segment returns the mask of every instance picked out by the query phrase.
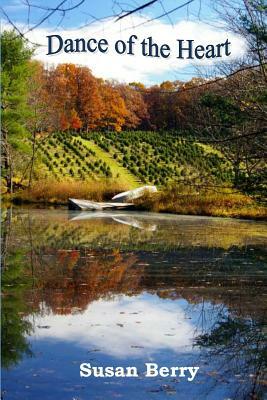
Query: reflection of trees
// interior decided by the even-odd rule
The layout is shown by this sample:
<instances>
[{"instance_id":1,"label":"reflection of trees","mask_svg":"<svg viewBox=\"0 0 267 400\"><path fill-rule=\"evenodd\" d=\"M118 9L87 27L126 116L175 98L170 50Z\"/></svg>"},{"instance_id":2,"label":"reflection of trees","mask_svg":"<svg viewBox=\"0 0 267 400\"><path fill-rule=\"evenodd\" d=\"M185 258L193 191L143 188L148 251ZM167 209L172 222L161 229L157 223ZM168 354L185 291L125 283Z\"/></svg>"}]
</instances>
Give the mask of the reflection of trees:
<instances>
[{"instance_id":1,"label":"reflection of trees","mask_svg":"<svg viewBox=\"0 0 267 400\"><path fill-rule=\"evenodd\" d=\"M31 334L32 328L31 323L21 318L21 316L18 311L20 308L20 304L15 299L3 301L1 320L2 332L2 352L1 350L2 365L4 368L8 368L18 363L25 355L32 356L29 343L25 335Z\"/></svg>"},{"instance_id":2,"label":"reflection of trees","mask_svg":"<svg viewBox=\"0 0 267 400\"><path fill-rule=\"evenodd\" d=\"M115 250L111 252L99 251L99 252L94 251L62 250L53 252L47 259L42 259L41 267L35 273L35 277L41 290L36 292L35 302L36 306L42 302L52 309L54 313L66 314L70 313L74 309L82 311L87 307L89 303L102 297L106 297L114 294L121 293L134 292L138 286L142 273L142 269L139 269L137 274L133 266L136 262L137 258L133 253L126 256Z\"/></svg>"},{"instance_id":3,"label":"reflection of trees","mask_svg":"<svg viewBox=\"0 0 267 400\"><path fill-rule=\"evenodd\" d=\"M12 208L6 208L8 209L2 211L1 216L1 266L2 270L5 267L6 261L7 252L9 243L11 226L12 214Z\"/></svg>"},{"instance_id":4,"label":"reflection of trees","mask_svg":"<svg viewBox=\"0 0 267 400\"><path fill-rule=\"evenodd\" d=\"M5 260L5 267L2 273L2 289L3 295L1 313L1 328L2 332L1 337L1 357L3 367L8 368L17 363L22 359L25 354L31 357L32 353L26 335L30 334L32 330L31 324L23 318L23 316L29 314L30 310L28 301L25 301L25 293L29 286L30 283L28 278L24 273L25 269L27 269L27 262L25 255L21 249L19 249L11 254L7 254Z\"/></svg>"},{"instance_id":5,"label":"reflection of trees","mask_svg":"<svg viewBox=\"0 0 267 400\"><path fill-rule=\"evenodd\" d=\"M76 249L56 249L44 246L40 248L36 248L28 252L28 258L32 267L25 272L35 285L34 298L34 303L37 308L39 303L45 303L56 313L68 314L74 309L83 311L89 303L98 299L116 294L136 294L145 291L153 293L157 292L159 297L175 299L184 298L192 304L197 304L203 301L211 301L218 304L223 303L230 308L242 304L241 309L243 314L253 315L264 309L264 299L259 290L259 286L263 286L265 282L261 272L264 268L261 248L254 248L253 252L240 249L232 249L228 254L221 250L193 249L182 249L178 252L165 253L120 251L119 249L103 250L86 248ZM252 295L257 302L257 311L251 301ZM251 275L252 262L255 268L255 274Z\"/></svg>"},{"instance_id":6,"label":"reflection of trees","mask_svg":"<svg viewBox=\"0 0 267 400\"><path fill-rule=\"evenodd\" d=\"M253 320L249 318L244 318L229 314L231 315L219 315L214 326L207 332L196 337L195 342L195 346L206 349L208 358L219 360L220 369L226 373L225 378L231 378L236 375L240 375L240 383L237 388L233 398L238 399L259 399L263 398L263 393L261 384L264 378L264 371L266 371L267 363L266 345L265 336L262 328L264 325L264 320Z\"/></svg>"}]
</instances>

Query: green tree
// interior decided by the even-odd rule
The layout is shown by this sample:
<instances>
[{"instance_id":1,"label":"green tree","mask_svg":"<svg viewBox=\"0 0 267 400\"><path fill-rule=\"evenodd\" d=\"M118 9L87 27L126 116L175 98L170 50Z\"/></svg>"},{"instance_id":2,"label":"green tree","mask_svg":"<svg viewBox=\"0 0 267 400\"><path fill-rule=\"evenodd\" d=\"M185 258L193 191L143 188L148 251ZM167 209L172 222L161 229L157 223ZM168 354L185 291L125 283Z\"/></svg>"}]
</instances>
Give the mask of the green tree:
<instances>
[{"instance_id":1,"label":"green tree","mask_svg":"<svg viewBox=\"0 0 267 400\"><path fill-rule=\"evenodd\" d=\"M2 135L1 139L2 155L2 174L5 178L8 192L12 194L13 188L13 182L12 184L13 172L12 145L14 145L17 136L26 133L26 122L30 114L30 110L27 101L27 93L28 95L27 83L31 70L29 61L33 52L27 45L26 40L17 35L15 31L4 31L1 36L1 56L2 60L1 71L1 98L2 102L1 109Z\"/></svg>"}]
</instances>

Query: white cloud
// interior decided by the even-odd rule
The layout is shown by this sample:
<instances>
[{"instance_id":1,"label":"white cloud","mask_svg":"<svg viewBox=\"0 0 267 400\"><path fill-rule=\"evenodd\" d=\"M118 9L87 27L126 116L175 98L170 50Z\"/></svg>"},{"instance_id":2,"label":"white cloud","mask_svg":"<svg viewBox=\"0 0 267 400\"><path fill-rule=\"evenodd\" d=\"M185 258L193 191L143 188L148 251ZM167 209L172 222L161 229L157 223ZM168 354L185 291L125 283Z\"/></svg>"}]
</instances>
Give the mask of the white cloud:
<instances>
[{"instance_id":1,"label":"white cloud","mask_svg":"<svg viewBox=\"0 0 267 400\"><path fill-rule=\"evenodd\" d=\"M180 303L169 300L162 300L152 295L146 295L137 297L118 296L111 300L99 300L91 303L83 313L64 315L56 315L49 313L43 316L34 318L35 328L35 339L41 339L60 340L75 344L86 349L98 349L106 354L120 358L137 357L144 354L148 357L163 349L168 349L177 353L182 352L192 351L192 340L197 330L191 320L187 319L183 308ZM48 329L40 328L49 325Z\"/></svg>"},{"instance_id":2,"label":"white cloud","mask_svg":"<svg viewBox=\"0 0 267 400\"><path fill-rule=\"evenodd\" d=\"M203 45L223 43L228 39L231 43L231 56L222 58L229 60L240 57L245 53L245 44L241 37L229 32L217 29L200 22L180 21L173 26L160 20L153 21L135 28L129 28L130 19L126 19L119 25L113 21L97 22L87 27L58 31L54 31L42 29L36 29L29 34L29 39L34 42L44 45L36 50L35 58L41 60L46 64L73 63L87 66L91 69L95 76L107 79L115 79L126 82L135 81L141 81L147 83L151 83L155 76L160 76L169 74L169 80L174 78L173 73L183 68L196 64L203 66L211 65L213 61L205 59L200 61L184 60L177 59L178 44L176 39L190 40L194 40L195 45ZM46 35L56 34L60 35L64 40L68 38L74 39L83 38L87 40L91 38L99 39L104 38L108 40L109 44L109 48L108 53L104 54L96 53L66 53L62 51L58 54L47 56L47 40ZM140 42L151 35L153 40L159 44L168 44L171 49L171 55L168 59L146 57L142 56ZM115 42L120 39L127 41L131 34L135 34L138 38L134 48L135 55L120 55L115 52L114 47ZM138 17L131 19L132 27L144 23L144 18Z\"/></svg>"}]
</instances>

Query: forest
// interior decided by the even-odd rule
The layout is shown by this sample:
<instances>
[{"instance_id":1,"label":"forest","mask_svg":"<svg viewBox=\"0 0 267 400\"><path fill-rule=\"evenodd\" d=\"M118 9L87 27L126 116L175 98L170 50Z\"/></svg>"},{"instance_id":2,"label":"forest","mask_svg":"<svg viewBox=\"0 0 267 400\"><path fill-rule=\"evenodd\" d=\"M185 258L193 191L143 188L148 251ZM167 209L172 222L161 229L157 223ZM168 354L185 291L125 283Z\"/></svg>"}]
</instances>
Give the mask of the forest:
<instances>
[{"instance_id":1,"label":"forest","mask_svg":"<svg viewBox=\"0 0 267 400\"><path fill-rule=\"evenodd\" d=\"M75 195L83 195L85 190L79 191L83 184L87 191L87 197L106 197L104 186L113 192L145 183L157 185L165 194L169 191L187 195L222 195L224 205L233 200L233 193L238 197L238 203L243 202L251 208L264 208L264 194L266 190L266 103L267 99L265 54L266 32L243 19L243 30L251 42L251 50L245 64L219 64L212 77L195 77L186 82L178 80L147 86L140 82L125 83L97 78L88 67L73 64L45 65L33 59L34 48L14 30L4 31L1 38L2 54L2 192L10 199L42 201L58 197L58 193L44 193L57 186L65 193L66 186L75 188ZM96 186L102 187L102 194L92 196ZM68 195L73 194L68 192L59 201L65 201ZM177 210L177 207L167 206L168 211ZM35 192L42 188L43 194ZM159 202L167 200L160 197Z\"/></svg>"}]
</instances>

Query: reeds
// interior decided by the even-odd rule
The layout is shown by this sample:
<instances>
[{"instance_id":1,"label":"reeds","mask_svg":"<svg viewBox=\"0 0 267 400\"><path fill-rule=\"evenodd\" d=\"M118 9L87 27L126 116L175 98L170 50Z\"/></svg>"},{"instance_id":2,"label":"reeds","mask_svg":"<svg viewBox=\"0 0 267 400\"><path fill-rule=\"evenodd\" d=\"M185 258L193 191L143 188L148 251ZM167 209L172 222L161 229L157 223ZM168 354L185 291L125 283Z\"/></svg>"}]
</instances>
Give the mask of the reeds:
<instances>
[{"instance_id":1,"label":"reeds","mask_svg":"<svg viewBox=\"0 0 267 400\"><path fill-rule=\"evenodd\" d=\"M109 200L116 194L128 189L126 185L109 179L98 181L94 180L90 181L66 181L61 182L53 180L45 181L40 181L32 186L32 187L16 193L13 198L13 201L17 203L32 203L55 204L67 204L69 198L75 198L99 201Z\"/></svg>"}]
</instances>

